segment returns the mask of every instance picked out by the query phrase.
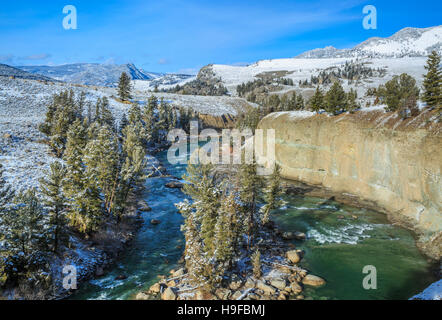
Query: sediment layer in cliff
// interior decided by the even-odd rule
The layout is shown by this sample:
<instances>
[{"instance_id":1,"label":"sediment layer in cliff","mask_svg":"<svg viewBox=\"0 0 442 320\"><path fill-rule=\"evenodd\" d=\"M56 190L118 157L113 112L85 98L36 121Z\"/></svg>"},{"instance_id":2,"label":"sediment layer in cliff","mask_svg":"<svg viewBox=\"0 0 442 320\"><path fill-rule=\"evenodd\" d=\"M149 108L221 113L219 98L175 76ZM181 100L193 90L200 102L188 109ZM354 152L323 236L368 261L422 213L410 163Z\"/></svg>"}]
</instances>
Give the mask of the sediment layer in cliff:
<instances>
[{"instance_id":1,"label":"sediment layer in cliff","mask_svg":"<svg viewBox=\"0 0 442 320\"><path fill-rule=\"evenodd\" d=\"M267 129L271 128L276 130L276 159L282 169L283 177L319 187L375 204L379 208L388 214L391 220L414 230L419 236L418 244L426 254L436 259L440 259L442 251L442 186L441 177L442 155L442 140L440 114L435 110L425 109L419 116L403 120L395 113L386 113L382 110L360 111L354 114L345 114L338 116L316 115L297 112L272 113L261 121L258 128ZM263 141L265 150L267 142Z\"/></svg>"}]
</instances>

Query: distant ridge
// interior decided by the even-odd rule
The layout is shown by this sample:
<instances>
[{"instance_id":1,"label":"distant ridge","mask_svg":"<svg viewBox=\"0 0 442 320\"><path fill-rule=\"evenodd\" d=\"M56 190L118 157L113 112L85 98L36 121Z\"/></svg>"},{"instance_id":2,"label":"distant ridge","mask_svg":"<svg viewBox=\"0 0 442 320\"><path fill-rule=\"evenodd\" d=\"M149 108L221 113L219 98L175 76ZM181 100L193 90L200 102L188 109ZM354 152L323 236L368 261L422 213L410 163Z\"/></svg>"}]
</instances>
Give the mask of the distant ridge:
<instances>
[{"instance_id":1,"label":"distant ridge","mask_svg":"<svg viewBox=\"0 0 442 320\"><path fill-rule=\"evenodd\" d=\"M22 70L18 68L14 67L4 64L0 64L0 76L7 77L12 77L22 79L37 80L50 81L54 81L54 80L48 77L38 74L30 73Z\"/></svg>"},{"instance_id":2,"label":"distant ridge","mask_svg":"<svg viewBox=\"0 0 442 320\"><path fill-rule=\"evenodd\" d=\"M434 49L442 54L442 25L428 28L405 28L399 31L390 37L386 38L381 38L377 37L371 38L351 49L337 49L331 46L324 48L316 49L308 51L295 58L305 58L309 59L318 58L361 58L366 57L370 58L413 57L428 56Z\"/></svg>"},{"instance_id":3,"label":"distant ridge","mask_svg":"<svg viewBox=\"0 0 442 320\"><path fill-rule=\"evenodd\" d=\"M125 72L134 80L151 80L161 76L161 74L149 73L137 68L135 65L130 63L121 65L109 64L85 63L79 63L75 64L69 64L57 66L23 66L18 68L31 73L44 75L64 82L88 85L115 87L118 83L121 73Z\"/></svg>"}]
</instances>

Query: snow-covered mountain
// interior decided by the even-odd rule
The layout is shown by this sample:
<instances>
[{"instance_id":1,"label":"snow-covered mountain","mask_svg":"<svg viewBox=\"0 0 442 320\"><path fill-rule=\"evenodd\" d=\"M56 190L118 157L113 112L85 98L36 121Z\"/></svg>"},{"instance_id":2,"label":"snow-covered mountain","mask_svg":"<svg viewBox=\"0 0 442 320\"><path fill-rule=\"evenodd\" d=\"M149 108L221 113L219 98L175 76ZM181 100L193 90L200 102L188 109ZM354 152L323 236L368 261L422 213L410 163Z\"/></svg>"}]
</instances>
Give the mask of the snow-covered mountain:
<instances>
[{"instance_id":1,"label":"snow-covered mountain","mask_svg":"<svg viewBox=\"0 0 442 320\"><path fill-rule=\"evenodd\" d=\"M39 80L52 81L54 80L50 78L39 74L36 74L28 72L22 70L8 65L2 64L0 64L0 76L7 77L12 77L20 79Z\"/></svg>"},{"instance_id":2,"label":"snow-covered mountain","mask_svg":"<svg viewBox=\"0 0 442 320\"><path fill-rule=\"evenodd\" d=\"M329 46L325 48L308 51L296 57L299 58L379 58L388 58L393 57L397 58L406 57L417 57L428 56L431 51L435 50L442 54L442 25L428 28L406 28L399 31L390 37L386 38L381 38L377 37L368 39L355 47L351 49L339 49Z\"/></svg>"},{"instance_id":3,"label":"snow-covered mountain","mask_svg":"<svg viewBox=\"0 0 442 320\"><path fill-rule=\"evenodd\" d=\"M56 66L23 66L18 68L27 72L44 75L51 78L70 83L89 85L104 86L113 87L117 85L120 76L122 72L126 72L133 80L151 80L163 75L161 74L145 72L144 70L139 69L133 64L113 65L115 64L101 64L79 63L77 64L71 64Z\"/></svg>"}]
</instances>

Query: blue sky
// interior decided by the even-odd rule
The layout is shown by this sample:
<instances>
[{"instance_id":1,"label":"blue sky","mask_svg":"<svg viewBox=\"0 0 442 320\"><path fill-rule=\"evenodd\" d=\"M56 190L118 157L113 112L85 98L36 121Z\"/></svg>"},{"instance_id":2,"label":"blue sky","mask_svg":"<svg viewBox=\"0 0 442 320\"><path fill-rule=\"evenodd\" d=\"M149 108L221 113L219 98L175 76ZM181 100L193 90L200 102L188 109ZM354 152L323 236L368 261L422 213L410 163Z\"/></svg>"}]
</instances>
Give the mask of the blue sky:
<instances>
[{"instance_id":1,"label":"blue sky","mask_svg":"<svg viewBox=\"0 0 442 320\"><path fill-rule=\"evenodd\" d=\"M203 0L100 0L8 1L0 0L0 62L15 65L48 65L81 62L112 63L124 63L131 62L148 71L163 72L191 72L209 63L240 64L266 59L293 57L307 50L332 45L338 48L351 47L373 36L389 36L403 27L428 27L442 24L442 1L414 0L369 1L353 0L336 1L278 0L229 1ZM365 30L362 26L363 15L362 10L366 4L375 5L378 15L378 30ZM64 16L62 10L65 5L75 5L78 15L78 30L64 30L62 24Z\"/></svg>"}]
</instances>

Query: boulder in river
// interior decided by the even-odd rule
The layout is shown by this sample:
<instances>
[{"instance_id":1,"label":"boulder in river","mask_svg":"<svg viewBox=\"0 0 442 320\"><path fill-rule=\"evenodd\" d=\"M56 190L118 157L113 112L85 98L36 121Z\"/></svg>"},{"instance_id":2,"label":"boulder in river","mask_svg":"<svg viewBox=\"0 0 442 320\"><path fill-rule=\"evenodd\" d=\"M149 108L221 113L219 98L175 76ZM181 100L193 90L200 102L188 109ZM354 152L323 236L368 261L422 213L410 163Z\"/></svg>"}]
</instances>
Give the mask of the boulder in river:
<instances>
[{"instance_id":1,"label":"boulder in river","mask_svg":"<svg viewBox=\"0 0 442 320\"><path fill-rule=\"evenodd\" d=\"M176 289L174 288L169 287L162 293L161 298L163 300L176 300L177 296L176 293Z\"/></svg>"},{"instance_id":2,"label":"boulder in river","mask_svg":"<svg viewBox=\"0 0 442 320\"><path fill-rule=\"evenodd\" d=\"M315 286L321 286L325 284L326 283L325 280L317 276L313 275L306 275L303 280L302 282L304 285Z\"/></svg>"},{"instance_id":3,"label":"boulder in river","mask_svg":"<svg viewBox=\"0 0 442 320\"><path fill-rule=\"evenodd\" d=\"M285 240L291 240L295 239L295 234L292 232L285 232L282 234L282 238Z\"/></svg>"},{"instance_id":4,"label":"boulder in river","mask_svg":"<svg viewBox=\"0 0 442 320\"><path fill-rule=\"evenodd\" d=\"M117 281L122 280L126 280L128 277L125 275L120 275L116 277L115 280Z\"/></svg>"},{"instance_id":5,"label":"boulder in river","mask_svg":"<svg viewBox=\"0 0 442 320\"><path fill-rule=\"evenodd\" d=\"M306 238L306 234L302 232L296 232L294 233L295 239L300 240L305 240Z\"/></svg>"},{"instance_id":6,"label":"boulder in river","mask_svg":"<svg viewBox=\"0 0 442 320\"><path fill-rule=\"evenodd\" d=\"M143 292L140 292L136 295L135 300L150 300L150 296L147 294Z\"/></svg>"},{"instance_id":7,"label":"boulder in river","mask_svg":"<svg viewBox=\"0 0 442 320\"><path fill-rule=\"evenodd\" d=\"M148 204L144 201L140 201L138 205L139 207L138 206L139 211L144 212L148 212L152 211L152 210Z\"/></svg>"},{"instance_id":8,"label":"boulder in river","mask_svg":"<svg viewBox=\"0 0 442 320\"><path fill-rule=\"evenodd\" d=\"M100 277L104 275L104 269L102 267L98 267L95 272L95 275L96 277Z\"/></svg>"},{"instance_id":9,"label":"boulder in river","mask_svg":"<svg viewBox=\"0 0 442 320\"><path fill-rule=\"evenodd\" d=\"M262 281L258 281L257 284L257 288L261 290L267 295L272 295L276 293L276 289L272 286L268 285L264 282Z\"/></svg>"},{"instance_id":10,"label":"boulder in river","mask_svg":"<svg viewBox=\"0 0 442 320\"><path fill-rule=\"evenodd\" d=\"M172 181L168 183L165 186L168 188L175 189L179 189L183 188L183 184L180 182L176 181Z\"/></svg>"},{"instance_id":11,"label":"boulder in river","mask_svg":"<svg viewBox=\"0 0 442 320\"><path fill-rule=\"evenodd\" d=\"M161 221L156 219L152 219L150 223L153 225L158 225L162 222Z\"/></svg>"},{"instance_id":12,"label":"boulder in river","mask_svg":"<svg viewBox=\"0 0 442 320\"><path fill-rule=\"evenodd\" d=\"M301 259L301 257L299 253L295 250L291 250L286 253L288 260L295 264L299 263L299 262Z\"/></svg>"}]
</instances>

